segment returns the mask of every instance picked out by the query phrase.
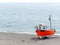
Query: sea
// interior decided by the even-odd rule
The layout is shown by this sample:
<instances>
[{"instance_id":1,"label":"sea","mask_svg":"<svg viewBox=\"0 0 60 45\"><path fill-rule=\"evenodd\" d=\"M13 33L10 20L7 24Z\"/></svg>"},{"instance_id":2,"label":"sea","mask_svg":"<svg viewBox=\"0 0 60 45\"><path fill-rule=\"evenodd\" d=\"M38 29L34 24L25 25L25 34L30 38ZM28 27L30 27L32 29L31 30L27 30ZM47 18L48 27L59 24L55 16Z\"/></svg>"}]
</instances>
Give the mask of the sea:
<instances>
[{"instance_id":1,"label":"sea","mask_svg":"<svg viewBox=\"0 0 60 45\"><path fill-rule=\"evenodd\" d=\"M2 3L1 1L0 6L0 32L15 32L20 33L18 32L23 33L37 33L35 32L36 30L35 26L36 26L40 25L38 24L47 25L48 29L50 24L49 19L49 15L51 15L52 20L51 18L52 22L52 29L53 27L56 31L56 34L60 34L60 3L19 3L15 2L17 3L13 2L6 2Z\"/></svg>"}]
</instances>

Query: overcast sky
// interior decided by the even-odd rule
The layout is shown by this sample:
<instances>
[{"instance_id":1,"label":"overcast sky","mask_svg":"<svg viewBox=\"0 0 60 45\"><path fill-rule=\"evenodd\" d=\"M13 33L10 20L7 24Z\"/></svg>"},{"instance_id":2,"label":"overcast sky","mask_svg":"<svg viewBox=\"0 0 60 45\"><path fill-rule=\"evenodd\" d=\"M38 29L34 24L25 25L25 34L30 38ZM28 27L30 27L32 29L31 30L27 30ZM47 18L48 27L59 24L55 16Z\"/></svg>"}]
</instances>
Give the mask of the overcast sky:
<instances>
[{"instance_id":1,"label":"overcast sky","mask_svg":"<svg viewBox=\"0 0 60 45\"><path fill-rule=\"evenodd\" d=\"M60 2L60 0L0 0L0 2Z\"/></svg>"}]
</instances>

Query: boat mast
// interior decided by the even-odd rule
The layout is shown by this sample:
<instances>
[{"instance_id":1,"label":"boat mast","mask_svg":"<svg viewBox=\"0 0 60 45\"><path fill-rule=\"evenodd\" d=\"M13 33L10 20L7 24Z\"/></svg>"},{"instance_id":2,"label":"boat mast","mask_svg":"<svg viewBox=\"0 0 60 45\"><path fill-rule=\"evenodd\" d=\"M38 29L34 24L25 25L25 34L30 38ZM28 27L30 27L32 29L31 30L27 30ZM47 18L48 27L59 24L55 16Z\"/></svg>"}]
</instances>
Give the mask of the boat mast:
<instances>
[{"instance_id":1,"label":"boat mast","mask_svg":"<svg viewBox=\"0 0 60 45\"><path fill-rule=\"evenodd\" d=\"M51 15L49 15L50 27L51 30L52 28L52 24L51 19Z\"/></svg>"}]
</instances>

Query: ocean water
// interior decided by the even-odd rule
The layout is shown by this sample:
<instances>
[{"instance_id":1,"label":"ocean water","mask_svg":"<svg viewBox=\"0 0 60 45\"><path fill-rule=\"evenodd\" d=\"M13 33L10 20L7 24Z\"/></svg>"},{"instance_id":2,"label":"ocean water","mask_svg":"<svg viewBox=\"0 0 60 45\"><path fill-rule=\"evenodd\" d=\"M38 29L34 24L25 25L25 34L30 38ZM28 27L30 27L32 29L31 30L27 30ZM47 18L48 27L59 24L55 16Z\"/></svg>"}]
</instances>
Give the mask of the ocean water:
<instances>
[{"instance_id":1,"label":"ocean water","mask_svg":"<svg viewBox=\"0 0 60 45\"><path fill-rule=\"evenodd\" d=\"M43 24L48 26L49 28L49 15L53 16L52 17L52 27L56 29L56 33L59 34L60 34L60 3L0 3L0 32L24 32L35 33L36 29L33 27L39 24Z\"/></svg>"}]
</instances>

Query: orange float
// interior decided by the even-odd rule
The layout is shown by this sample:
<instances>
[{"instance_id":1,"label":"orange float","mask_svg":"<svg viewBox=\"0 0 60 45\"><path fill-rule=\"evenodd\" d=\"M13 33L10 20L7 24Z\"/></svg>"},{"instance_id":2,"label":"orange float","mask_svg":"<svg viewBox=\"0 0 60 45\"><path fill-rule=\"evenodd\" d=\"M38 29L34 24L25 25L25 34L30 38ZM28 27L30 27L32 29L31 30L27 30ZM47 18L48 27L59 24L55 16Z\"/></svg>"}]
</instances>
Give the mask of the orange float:
<instances>
[{"instance_id":1,"label":"orange float","mask_svg":"<svg viewBox=\"0 0 60 45\"><path fill-rule=\"evenodd\" d=\"M43 26L41 23L36 29L36 33L38 37L45 37L54 35L56 32L56 30L54 29L52 29L51 20L51 14L49 17L50 25L50 29L47 29L47 26Z\"/></svg>"}]
</instances>

